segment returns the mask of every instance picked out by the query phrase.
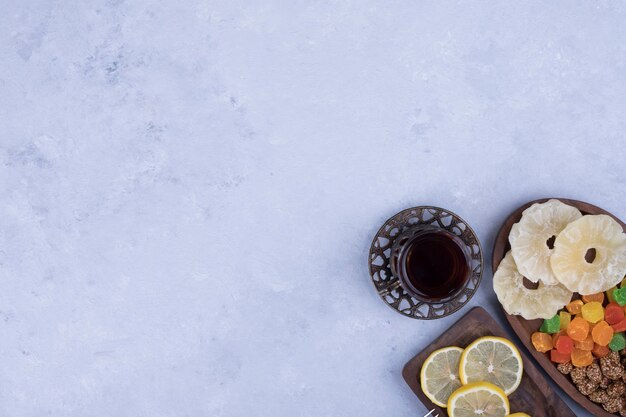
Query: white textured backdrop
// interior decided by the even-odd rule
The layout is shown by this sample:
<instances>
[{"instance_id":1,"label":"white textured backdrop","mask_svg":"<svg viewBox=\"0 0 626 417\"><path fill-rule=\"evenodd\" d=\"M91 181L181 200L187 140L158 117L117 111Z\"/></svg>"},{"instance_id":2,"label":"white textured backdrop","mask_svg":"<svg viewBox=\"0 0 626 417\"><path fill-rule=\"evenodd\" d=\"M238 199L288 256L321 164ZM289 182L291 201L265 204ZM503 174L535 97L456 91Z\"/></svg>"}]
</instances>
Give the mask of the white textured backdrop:
<instances>
[{"instance_id":1,"label":"white textured backdrop","mask_svg":"<svg viewBox=\"0 0 626 417\"><path fill-rule=\"evenodd\" d=\"M553 195L588 200L624 218L626 109L626 6L619 2L300 1L123 1L0 0L0 416L151 416L312 416L420 416L425 410L404 384L399 371L407 360L465 312L434 322L417 322L396 314L379 300L367 276L366 261L370 240L380 223L395 212L412 205L435 204L457 212L477 230L488 258L498 225L511 210L530 199ZM484 305L501 320L487 268L480 291L470 305Z\"/></svg>"}]
</instances>

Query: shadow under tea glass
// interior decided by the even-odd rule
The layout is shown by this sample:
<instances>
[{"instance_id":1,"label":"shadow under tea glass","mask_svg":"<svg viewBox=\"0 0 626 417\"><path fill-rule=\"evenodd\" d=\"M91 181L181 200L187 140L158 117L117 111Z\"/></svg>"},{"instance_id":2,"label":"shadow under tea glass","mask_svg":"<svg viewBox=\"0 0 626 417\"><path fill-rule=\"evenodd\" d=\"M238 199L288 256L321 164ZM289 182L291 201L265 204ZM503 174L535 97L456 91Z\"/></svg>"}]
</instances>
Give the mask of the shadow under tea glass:
<instances>
[{"instance_id":1,"label":"shadow under tea glass","mask_svg":"<svg viewBox=\"0 0 626 417\"><path fill-rule=\"evenodd\" d=\"M443 303L449 301L467 286L471 272L471 257L468 247L457 235L444 229L431 226L417 226L408 229L401 233L393 242L390 260L390 264L393 275L397 277L402 287L407 293L421 301Z\"/></svg>"}]
</instances>

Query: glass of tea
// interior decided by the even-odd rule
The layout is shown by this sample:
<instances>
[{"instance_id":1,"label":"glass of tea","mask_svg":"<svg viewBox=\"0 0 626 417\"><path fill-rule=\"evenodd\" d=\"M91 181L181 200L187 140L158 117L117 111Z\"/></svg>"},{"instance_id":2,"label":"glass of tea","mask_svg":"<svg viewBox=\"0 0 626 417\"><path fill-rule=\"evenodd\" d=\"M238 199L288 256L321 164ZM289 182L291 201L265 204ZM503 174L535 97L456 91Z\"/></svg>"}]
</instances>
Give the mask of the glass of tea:
<instances>
[{"instance_id":1,"label":"glass of tea","mask_svg":"<svg viewBox=\"0 0 626 417\"><path fill-rule=\"evenodd\" d=\"M431 226L416 226L401 233L394 241L390 259L392 272L398 279L404 290L410 295L422 301L429 302L443 303L451 300L467 285L471 271L471 256L468 248L460 237L447 230Z\"/></svg>"}]
</instances>

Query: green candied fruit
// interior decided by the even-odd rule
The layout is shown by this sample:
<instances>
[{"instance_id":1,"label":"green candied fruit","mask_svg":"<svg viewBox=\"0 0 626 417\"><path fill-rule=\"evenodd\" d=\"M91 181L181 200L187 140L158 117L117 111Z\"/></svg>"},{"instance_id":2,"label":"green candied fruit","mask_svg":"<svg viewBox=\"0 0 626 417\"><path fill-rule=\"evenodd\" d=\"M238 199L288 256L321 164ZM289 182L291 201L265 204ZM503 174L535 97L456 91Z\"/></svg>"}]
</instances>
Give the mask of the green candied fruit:
<instances>
[{"instance_id":1,"label":"green candied fruit","mask_svg":"<svg viewBox=\"0 0 626 417\"><path fill-rule=\"evenodd\" d=\"M614 333L613 337L608 346L613 351L618 351L622 350L626 348L626 338L623 333Z\"/></svg>"},{"instance_id":2,"label":"green candied fruit","mask_svg":"<svg viewBox=\"0 0 626 417\"><path fill-rule=\"evenodd\" d=\"M552 318L544 320L543 324L541 326L539 331L544 333L553 334L558 333L560 330L560 319L559 315L556 315L552 317Z\"/></svg>"},{"instance_id":3,"label":"green candied fruit","mask_svg":"<svg viewBox=\"0 0 626 417\"><path fill-rule=\"evenodd\" d=\"M621 306L622 306L626 305L626 287L622 287L624 288L620 288L613 291L613 297L617 303Z\"/></svg>"}]
</instances>

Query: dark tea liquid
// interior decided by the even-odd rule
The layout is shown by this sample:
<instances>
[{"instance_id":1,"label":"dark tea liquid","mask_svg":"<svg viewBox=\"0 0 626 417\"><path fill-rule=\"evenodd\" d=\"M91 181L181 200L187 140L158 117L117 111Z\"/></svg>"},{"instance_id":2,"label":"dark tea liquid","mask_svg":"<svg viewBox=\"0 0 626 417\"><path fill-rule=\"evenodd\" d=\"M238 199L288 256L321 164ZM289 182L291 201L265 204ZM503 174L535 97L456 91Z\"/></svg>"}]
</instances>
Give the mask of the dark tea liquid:
<instances>
[{"instance_id":1,"label":"dark tea liquid","mask_svg":"<svg viewBox=\"0 0 626 417\"><path fill-rule=\"evenodd\" d=\"M469 275L468 261L464 252L452 236L434 231L421 234L412 241L407 243L406 254L404 258L403 272L408 283L416 293L428 299L437 300L452 296L464 286Z\"/></svg>"}]
</instances>

